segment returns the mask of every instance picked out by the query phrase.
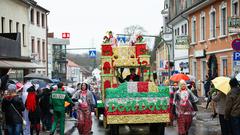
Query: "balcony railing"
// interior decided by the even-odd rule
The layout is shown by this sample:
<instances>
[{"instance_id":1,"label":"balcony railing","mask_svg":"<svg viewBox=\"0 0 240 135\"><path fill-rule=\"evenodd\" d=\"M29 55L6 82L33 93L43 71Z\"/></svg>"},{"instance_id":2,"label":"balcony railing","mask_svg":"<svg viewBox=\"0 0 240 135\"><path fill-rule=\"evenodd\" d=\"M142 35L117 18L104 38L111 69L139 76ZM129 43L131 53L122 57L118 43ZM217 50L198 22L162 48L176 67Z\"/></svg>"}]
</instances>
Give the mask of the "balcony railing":
<instances>
[{"instance_id":1,"label":"balcony railing","mask_svg":"<svg viewBox=\"0 0 240 135\"><path fill-rule=\"evenodd\" d=\"M21 56L21 42L20 33L1 33L0 36L0 57L11 58L20 58Z\"/></svg>"}]
</instances>

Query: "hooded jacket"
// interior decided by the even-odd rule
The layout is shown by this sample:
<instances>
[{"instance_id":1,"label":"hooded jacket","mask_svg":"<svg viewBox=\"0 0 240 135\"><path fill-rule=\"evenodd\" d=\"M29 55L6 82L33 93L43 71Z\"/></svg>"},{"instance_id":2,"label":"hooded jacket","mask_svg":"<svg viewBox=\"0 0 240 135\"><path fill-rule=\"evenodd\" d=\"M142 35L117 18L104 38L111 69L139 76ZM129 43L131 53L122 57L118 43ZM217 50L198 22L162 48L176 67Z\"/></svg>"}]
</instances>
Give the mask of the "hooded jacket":
<instances>
[{"instance_id":1,"label":"hooded jacket","mask_svg":"<svg viewBox=\"0 0 240 135\"><path fill-rule=\"evenodd\" d=\"M21 98L18 96L15 96L11 97L7 97L3 99L2 104L2 111L4 112L5 116L6 123L7 125L16 124L21 124L22 122L22 117L18 115L22 115L22 111L24 111L24 105ZM19 113L17 113L11 105L11 104L15 107L18 112Z\"/></svg>"},{"instance_id":2,"label":"hooded jacket","mask_svg":"<svg viewBox=\"0 0 240 135\"><path fill-rule=\"evenodd\" d=\"M231 117L229 116L236 117L240 117L240 88L236 87L233 87L229 93L228 93L226 101L225 116L225 118L229 119Z\"/></svg>"}]
</instances>

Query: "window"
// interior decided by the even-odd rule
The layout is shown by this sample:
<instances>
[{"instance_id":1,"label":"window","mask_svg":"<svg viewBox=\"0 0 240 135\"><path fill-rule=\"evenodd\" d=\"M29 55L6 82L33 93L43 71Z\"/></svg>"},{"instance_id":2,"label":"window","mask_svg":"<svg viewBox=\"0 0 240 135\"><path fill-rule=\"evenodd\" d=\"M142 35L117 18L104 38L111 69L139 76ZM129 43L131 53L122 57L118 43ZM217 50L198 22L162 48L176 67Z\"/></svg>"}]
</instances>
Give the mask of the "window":
<instances>
[{"instance_id":1,"label":"window","mask_svg":"<svg viewBox=\"0 0 240 135\"><path fill-rule=\"evenodd\" d=\"M45 14L40 15L42 16L41 19L42 17L41 21L42 19L42 27L45 27Z\"/></svg>"},{"instance_id":2,"label":"window","mask_svg":"<svg viewBox=\"0 0 240 135\"><path fill-rule=\"evenodd\" d=\"M221 72L222 76L228 76L228 70L227 66L228 68L227 62L227 58L223 58L222 61L222 68Z\"/></svg>"},{"instance_id":3,"label":"window","mask_svg":"<svg viewBox=\"0 0 240 135\"><path fill-rule=\"evenodd\" d=\"M19 22L16 22L16 32L19 32Z\"/></svg>"},{"instance_id":4,"label":"window","mask_svg":"<svg viewBox=\"0 0 240 135\"><path fill-rule=\"evenodd\" d=\"M5 31L4 29L5 25L5 17L1 17L1 23L2 33L6 32Z\"/></svg>"},{"instance_id":5,"label":"window","mask_svg":"<svg viewBox=\"0 0 240 135\"><path fill-rule=\"evenodd\" d=\"M38 39L37 42L37 46L38 58L40 61L41 57L41 52L40 39Z\"/></svg>"},{"instance_id":6,"label":"window","mask_svg":"<svg viewBox=\"0 0 240 135\"><path fill-rule=\"evenodd\" d=\"M31 19L31 23L34 24L34 9L31 9L30 13L31 17L30 15Z\"/></svg>"},{"instance_id":7,"label":"window","mask_svg":"<svg viewBox=\"0 0 240 135\"><path fill-rule=\"evenodd\" d=\"M177 28L177 35L179 35L180 29L181 28Z\"/></svg>"},{"instance_id":8,"label":"window","mask_svg":"<svg viewBox=\"0 0 240 135\"><path fill-rule=\"evenodd\" d=\"M25 45L26 47L25 43L25 24L22 24L22 39L23 43L22 41L24 47Z\"/></svg>"},{"instance_id":9,"label":"window","mask_svg":"<svg viewBox=\"0 0 240 135\"><path fill-rule=\"evenodd\" d=\"M220 33L222 36L228 34L226 33L227 23L227 13L226 6L226 2L222 2L220 9L220 14L221 12L220 19Z\"/></svg>"},{"instance_id":10,"label":"window","mask_svg":"<svg viewBox=\"0 0 240 135\"><path fill-rule=\"evenodd\" d=\"M205 31L206 33L205 29L206 25L205 16L205 12L202 12L200 16L200 40L203 41L205 40Z\"/></svg>"},{"instance_id":11,"label":"window","mask_svg":"<svg viewBox=\"0 0 240 135\"><path fill-rule=\"evenodd\" d=\"M40 14L37 10L37 25L40 26Z\"/></svg>"},{"instance_id":12,"label":"window","mask_svg":"<svg viewBox=\"0 0 240 135\"><path fill-rule=\"evenodd\" d=\"M216 38L216 10L212 7L211 6L210 17L210 39L215 38Z\"/></svg>"},{"instance_id":13,"label":"window","mask_svg":"<svg viewBox=\"0 0 240 135\"><path fill-rule=\"evenodd\" d=\"M45 41L43 39L42 44L42 56L44 61L45 59L45 54L46 56L45 49L46 49L45 46Z\"/></svg>"},{"instance_id":14,"label":"window","mask_svg":"<svg viewBox=\"0 0 240 135\"><path fill-rule=\"evenodd\" d=\"M32 53L35 53L35 38L33 36L31 39L31 43Z\"/></svg>"},{"instance_id":15,"label":"window","mask_svg":"<svg viewBox=\"0 0 240 135\"><path fill-rule=\"evenodd\" d=\"M187 34L187 24L184 24L185 28L184 26L185 30L184 34L185 33L186 36Z\"/></svg>"},{"instance_id":16,"label":"window","mask_svg":"<svg viewBox=\"0 0 240 135\"><path fill-rule=\"evenodd\" d=\"M12 20L9 20L9 33L12 33Z\"/></svg>"},{"instance_id":17,"label":"window","mask_svg":"<svg viewBox=\"0 0 240 135\"><path fill-rule=\"evenodd\" d=\"M183 24L181 27L181 34L184 35L185 35L184 31L185 29Z\"/></svg>"},{"instance_id":18,"label":"window","mask_svg":"<svg viewBox=\"0 0 240 135\"><path fill-rule=\"evenodd\" d=\"M239 10L238 12L239 8L238 0L231 0L232 2L232 16L239 16Z\"/></svg>"},{"instance_id":19,"label":"window","mask_svg":"<svg viewBox=\"0 0 240 135\"><path fill-rule=\"evenodd\" d=\"M196 19L195 15L192 19L192 43L195 43L196 41Z\"/></svg>"}]
</instances>

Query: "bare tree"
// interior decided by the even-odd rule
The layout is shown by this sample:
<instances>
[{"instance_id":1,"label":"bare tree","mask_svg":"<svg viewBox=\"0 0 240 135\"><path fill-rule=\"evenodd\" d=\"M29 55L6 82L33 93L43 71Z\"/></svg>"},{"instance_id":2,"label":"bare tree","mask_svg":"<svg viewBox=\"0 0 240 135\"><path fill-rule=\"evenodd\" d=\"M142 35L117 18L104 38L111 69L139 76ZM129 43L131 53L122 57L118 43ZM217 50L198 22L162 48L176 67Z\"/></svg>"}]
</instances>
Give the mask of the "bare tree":
<instances>
[{"instance_id":1,"label":"bare tree","mask_svg":"<svg viewBox=\"0 0 240 135\"><path fill-rule=\"evenodd\" d=\"M142 26L138 25L132 25L130 26L129 26L125 28L124 29L124 33L132 36L139 34L144 34L146 31Z\"/></svg>"}]
</instances>

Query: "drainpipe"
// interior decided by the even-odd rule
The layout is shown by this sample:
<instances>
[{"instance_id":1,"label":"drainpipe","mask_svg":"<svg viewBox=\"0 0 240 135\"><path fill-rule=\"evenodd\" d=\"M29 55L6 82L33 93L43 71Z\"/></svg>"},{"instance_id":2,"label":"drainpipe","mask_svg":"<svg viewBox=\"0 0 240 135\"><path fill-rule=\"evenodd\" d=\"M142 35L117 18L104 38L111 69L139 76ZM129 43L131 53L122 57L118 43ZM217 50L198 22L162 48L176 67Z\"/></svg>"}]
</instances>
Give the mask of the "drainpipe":
<instances>
[{"instance_id":1,"label":"drainpipe","mask_svg":"<svg viewBox=\"0 0 240 135\"><path fill-rule=\"evenodd\" d=\"M166 23L166 27L170 29L171 29L172 33L172 45L173 49L172 54L173 58L172 58L174 65L175 68L174 54L174 34L173 25L171 28L168 23ZM168 76L170 81L171 72L170 74L170 57L171 45L170 44L168 45L167 43L166 45L168 49L168 69L169 75ZM168 14L170 20L170 15L168 12ZM168 11L169 13L169 8Z\"/></svg>"},{"instance_id":2,"label":"drainpipe","mask_svg":"<svg viewBox=\"0 0 240 135\"><path fill-rule=\"evenodd\" d=\"M48 67L49 69L48 64L48 17L47 19L49 12L47 12L46 15L46 55L45 53L46 57L46 69L47 77L49 75L48 72ZM51 76L51 78L52 78L52 77Z\"/></svg>"}]
</instances>

